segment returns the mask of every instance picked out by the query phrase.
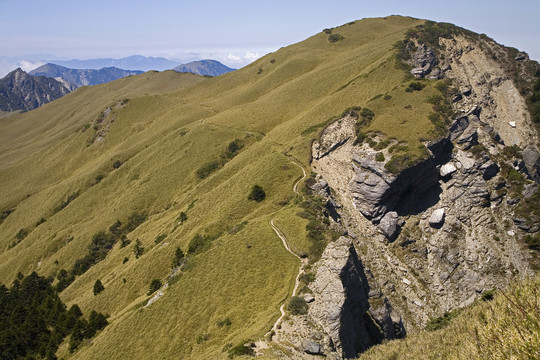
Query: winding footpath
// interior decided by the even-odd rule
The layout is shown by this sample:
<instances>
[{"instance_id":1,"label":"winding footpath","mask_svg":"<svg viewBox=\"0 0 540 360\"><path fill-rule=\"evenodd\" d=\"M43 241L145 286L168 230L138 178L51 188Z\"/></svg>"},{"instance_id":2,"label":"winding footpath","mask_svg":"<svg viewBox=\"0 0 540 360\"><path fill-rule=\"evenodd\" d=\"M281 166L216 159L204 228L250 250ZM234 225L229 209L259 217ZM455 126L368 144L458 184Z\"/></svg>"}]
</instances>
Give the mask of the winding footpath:
<instances>
[{"instance_id":1,"label":"winding footpath","mask_svg":"<svg viewBox=\"0 0 540 360\"><path fill-rule=\"evenodd\" d=\"M298 255L292 251L288 244L285 236L281 230L274 224L274 218L270 222L270 226L281 240L286 250L291 254L300 260L299 272L295 280L295 285L293 289L292 296L295 296L299 287L300 283L300 277L304 272L303 268L308 262L308 258L302 258ZM273 332L275 333L280 326L283 319L286 314L285 311L285 303L281 305L280 310L281 315L273 325L271 329L265 336L267 336ZM293 186L293 191L297 194L299 194L298 188L298 184L307 176L305 169L298 163L290 158L289 159L292 163L301 168L303 175L300 179L295 182Z\"/></svg>"}]
</instances>

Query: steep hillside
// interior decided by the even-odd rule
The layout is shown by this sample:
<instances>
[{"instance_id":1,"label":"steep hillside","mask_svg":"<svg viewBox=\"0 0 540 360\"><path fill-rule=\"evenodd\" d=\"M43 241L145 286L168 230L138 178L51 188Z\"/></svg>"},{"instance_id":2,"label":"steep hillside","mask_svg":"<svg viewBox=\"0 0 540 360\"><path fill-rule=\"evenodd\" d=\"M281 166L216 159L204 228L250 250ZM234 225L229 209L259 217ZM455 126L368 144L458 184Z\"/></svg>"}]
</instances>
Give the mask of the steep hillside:
<instances>
[{"instance_id":1,"label":"steep hillside","mask_svg":"<svg viewBox=\"0 0 540 360\"><path fill-rule=\"evenodd\" d=\"M180 72L188 72L200 75L216 76L224 74L235 70L224 65L218 61L214 60L201 60L199 61L195 61L177 66L173 70Z\"/></svg>"},{"instance_id":2,"label":"steep hillside","mask_svg":"<svg viewBox=\"0 0 540 360\"><path fill-rule=\"evenodd\" d=\"M72 85L57 80L53 78L43 76L35 77L29 75L19 68L10 73L0 80L0 111L8 111L8 112L20 110L26 111L34 109L44 104L59 98L73 90Z\"/></svg>"},{"instance_id":3,"label":"steep hillside","mask_svg":"<svg viewBox=\"0 0 540 360\"><path fill-rule=\"evenodd\" d=\"M20 272L51 276L64 304L78 304L85 315L93 311L109 314L108 327L70 353L67 340L60 347L56 356L68 359L122 358L131 359L177 358L216 359L259 353L265 358L310 358L324 353L328 358L351 357L384 339L400 338L423 327L431 316L472 302L482 291L533 272L524 237L510 222L505 236L496 225L509 212L531 202L523 194L513 208L485 207L486 200L497 175L476 184L493 167L484 160L460 160L446 176L440 173L450 142L454 147L470 126L450 131L458 119L503 114L491 108L449 117L445 80L414 79L396 55L422 48L405 45L422 20L394 16L380 19L366 19L323 31L304 41L272 53L239 70L213 78L175 72L147 73L88 88L82 88L35 111L0 119L0 272L3 284L10 284ZM448 191L451 187L472 189L479 199L468 196L470 211L495 220L457 226ZM499 164L505 172L505 202L535 185L528 164L513 172ZM460 150L483 158L493 153L494 164L504 147L485 142L485 146ZM362 184L387 182L397 192L365 192ZM443 199L447 217L428 224L436 204ZM534 128L530 136L520 131L518 146L535 145ZM400 178L427 179L429 187L407 184ZM534 239L535 212L525 221ZM479 139L485 139L485 127L473 126ZM457 100L454 111L476 103ZM456 72L462 62L449 56ZM531 120L525 115L519 126L529 126ZM434 187L439 196L423 197ZM451 265L466 262L465 271ZM457 170L470 180L456 179ZM104 288L95 294L97 279ZM474 92L461 91L461 100ZM479 238L479 247L461 245L473 243ZM519 151L516 147L507 150L511 156ZM524 101L515 106L526 111Z\"/></svg>"},{"instance_id":4,"label":"steep hillside","mask_svg":"<svg viewBox=\"0 0 540 360\"><path fill-rule=\"evenodd\" d=\"M43 76L55 78L61 78L77 87L92 85L96 85L113 81L128 76L141 74L142 71L125 70L113 67L108 67L97 70L89 69L71 69L58 65L48 63L37 68L29 72L30 75L37 76Z\"/></svg>"}]
</instances>

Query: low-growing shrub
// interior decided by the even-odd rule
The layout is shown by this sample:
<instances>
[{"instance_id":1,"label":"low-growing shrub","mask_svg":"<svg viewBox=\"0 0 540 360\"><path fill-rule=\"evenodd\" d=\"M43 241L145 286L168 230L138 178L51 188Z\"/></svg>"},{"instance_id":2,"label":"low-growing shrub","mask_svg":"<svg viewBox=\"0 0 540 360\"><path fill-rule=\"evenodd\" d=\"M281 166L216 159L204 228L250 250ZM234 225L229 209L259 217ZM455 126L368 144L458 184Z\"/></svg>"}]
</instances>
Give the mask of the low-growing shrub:
<instances>
[{"instance_id":1,"label":"low-growing shrub","mask_svg":"<svg viewBox=\"0 0 540 360\"><path fill-rule=\"evenodd\" d=\"M164 233L159 235L158 235L155 240L155 243L158 244L164 240L167 236L168 235Z\"/></svg>"},{"instance_id":2,"label":"low-growing shrub","mask_svg":"<svg viewBox=\"0 0 540 360\"><path fill-rule=\"evenodd\" d=\"M303 315L307 314L308 309L308 305L304 298L299 296L292 296L287 307L288 311L293 315Z\"/></svg>"},{"instance_id":3,"label":"low-growing shrub","mask_svg":"<svg viewBox=\"0 0 540 360\"><path fill-rule=\"evenodd\" d=\"M133 252L135 256L136 260L137 259L144 254L144 248L141 243L139 239L136 239L136 243L134 245Z\"/></svg>"},{"instance_id":4,"label":"low-growing shrub","mask_svg":"<svg viewBox=\"0 0 540 360\"><path fill-rule=\"evenodd\" d=\"M251 190L248 196L248 200L259 202L263 201L266 197L266 194L262 187L258 185L254 185Z\"/></svg>"},{"instance_id":5,"label":"low-growing shrub","mask_svg":"<svg viewBox=\"0 0 540 360\"><path fill-rule=\"evenodd\" d=\"M334 43L344 39L344 37L340 34L333 34L335 33L328 35L328 41L332 43Z\"/></svg>"},{"instance_id":6,"label":"low-growing shrub","mask_svg":"<svg viewBox=\"0 0 540 360\"><path fill-rule=\"evenodd\" d=\"M95 297L97 295L105 289L100 279L97 279L95 283L94 284L93 291Z\"/></svg>"},{"instance_id":7,"label":"low-growing shrub","mask_svg":"<svg viewBox=\"0 0 540 360\"><path fill-rule=\"evenodd\" d=\"M153 279L150 284L149 289L147 293L147 295L151 295L152 294L156 291L160 289L162 287L162 283L161 280L157 279Z\"/></svg>"}]
</instances>

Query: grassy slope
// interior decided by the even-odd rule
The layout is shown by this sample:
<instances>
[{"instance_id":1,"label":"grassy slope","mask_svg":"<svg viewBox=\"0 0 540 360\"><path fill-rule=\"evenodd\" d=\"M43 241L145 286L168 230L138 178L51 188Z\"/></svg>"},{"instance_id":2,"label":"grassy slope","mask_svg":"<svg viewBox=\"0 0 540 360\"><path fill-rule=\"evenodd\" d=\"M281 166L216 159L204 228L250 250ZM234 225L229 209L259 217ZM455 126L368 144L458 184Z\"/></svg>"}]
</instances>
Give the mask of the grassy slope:
<instances>
[{"instance_id":1,"label":"grassy slope","mask_svg":"<svg viewBox=\"0 0 540 360\"><path fill-rule=\"evenodd\" d=\"M213 78L168 72L149 73L94 87L84 88L34 111L0 120L0 209L17 208L0 226L0 280L8 284L18 271L51 275L62 268L69 269L76 258L83 256L93 234L110 226L118 219L123 221L134 211L147 211L151 218L127 237L141 240L146 254L135 260L131 245L121 249L117 243L106 259L81 276L61 294L67 303L78 303L85 312L93 309L111 314L111 325L88 345L77 351L75 358L87 359L103 357L146 358L185 356L196 358L218 358L224 345L262 336L278 316L278 309L292 289L298 261L287 253L267 223L274 216L289 236L305 236L305 221L295 216L297 210L277 203L293 194L292 185L302 172L282 154L288 151L307 166L312 133L302 136L302 131L356 105L372 107L378 117L385 115L385 108L369 101L378 94L390 93L398 104L402 96L411 96L402 90L404 73L394 68L391 45L402 38L405 30L422 22L408 18L392 17L385 19L366 19L333 30L345 37L337 43L329 43L324 32L272 54L238 71ZM196 257L193 267L169 288L165 296L146 309L139 309L152 278L166 279L176 245L185 250L195 233L224 234L214 241L210 250ZM125 108L116 109L111 130L104 141L87 146L94 130L81 131L85 124L92 124L102 110L124 98L131 99ZM194 173L202 164L218 158L231 140L241 137L246 145L241 153L208 179L199 180ZM254 183L262 185L268 197L261 205L245 199ZM422 105L424 97L415 92L413 102L419 121L426 121L427 110ZM81 195L60 212L52 211L76 190ZM21 227L31 232L20 244L8 249ZM100 278L106 289L95 298L92 293L93 282ZM175 229L176 219L181 210L189 213L187 223ZM246 228L233 235L226 231L246 220ZM231 325L220 329L214 323L228 315ZM169 234L162 244L154 245L154 239L161 233ZM292 240L300 250L307 245L304 239ZM197 336L207 334L209 339L197 345ZM119 169L112 169L116 159L125 162ZM106 175L99 184L94 184L98 174ZM43 217L46 223L34 226Z\"/></svg>"}]
</instances>

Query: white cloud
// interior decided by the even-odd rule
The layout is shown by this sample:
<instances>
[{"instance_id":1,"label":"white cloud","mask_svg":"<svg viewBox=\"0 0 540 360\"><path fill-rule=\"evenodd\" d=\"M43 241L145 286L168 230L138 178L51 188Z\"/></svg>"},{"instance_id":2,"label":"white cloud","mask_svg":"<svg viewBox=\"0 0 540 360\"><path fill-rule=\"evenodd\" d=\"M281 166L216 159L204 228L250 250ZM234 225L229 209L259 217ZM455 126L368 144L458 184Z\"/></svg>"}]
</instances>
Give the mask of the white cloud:
<instances>
[{"instance_id":1,"label":"white cloud","mask_svg":"<svg viewBox=\"0 0 540 360\"><path fill-rule=\"evenodd\" d=\"M231 53L229 53L226 58L226 60L232 63L236 63L234 64L240 63L242 62L242 58L240 56L234 55Z\"/></svg>"},{"instance_id":2,"label":"white cloud","mask_svg":"<svg viewBox=\"0 0 540 360\"><path fill-rule=\"evenodd\" d=\"M250 61L254 61L262 56L257 52L255 53L248 51L247 51L244 56L244 59Z\"/></svg>"},{"instance_id":3,"label":"white cloud","mask_svg":"<svg viewBox=\"0 0 540 360\"><path fill-rule=\"evenodd\" d=\"M18 63L18 67L27 72L35 69L45 64L45 62L36 62L24 60L20 60Z\"/></svg>"},{"instance_id":4,"label":"white cloud","mask_svg":"<svg viewBox=\"0 0 540 360\"><path fill-rule=\"evenodd\" d=\"M42 61L31 61L23 59L19 59L11 58L3 57L5 58L0 58L0 79L6 75L17 68L21 68L23 70L27 72L36 68L46 63Z\"/></svg>"}]
</instances>

